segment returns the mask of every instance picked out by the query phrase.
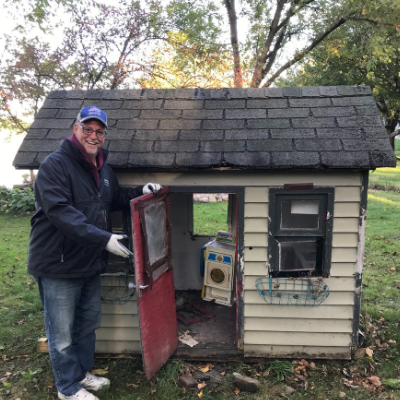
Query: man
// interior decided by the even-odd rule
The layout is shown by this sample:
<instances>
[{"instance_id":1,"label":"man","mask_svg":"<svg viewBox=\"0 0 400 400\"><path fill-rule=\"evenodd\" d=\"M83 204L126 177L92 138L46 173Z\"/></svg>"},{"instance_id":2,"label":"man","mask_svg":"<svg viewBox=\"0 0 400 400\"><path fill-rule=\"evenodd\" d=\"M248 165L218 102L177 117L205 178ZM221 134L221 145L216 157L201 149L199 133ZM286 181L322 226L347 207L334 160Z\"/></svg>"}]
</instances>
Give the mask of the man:
<instances>
[{"instance_id":1,"label":"man","mask_svg":"<svg viewBox=\"0 0 400 400\"><path fill-rule=\"evenodd\" d=\"M107 251L122 257L128 257L128 251L117 242L122 236L111 234L110 212L128 207L130 199L159 190L161 185L149 183L143 187L131 188L121 188L111 168L106 164L107 152L102 149L107 131L107 115L97 107L92 106L81 109L70 137L62 141L59 149L47 157L41 165L35 183L36 212L32 219L28 261L28 272L37 279L42 303L44 308L45 324L51 361L59 399L70 399L99 400L89 390L97 390L110 385L109 379L92 375L88 371L94 367L95 330L100 326L101 312L101 273L105 273L108 257Z\"/></svg>"}]
</instances>

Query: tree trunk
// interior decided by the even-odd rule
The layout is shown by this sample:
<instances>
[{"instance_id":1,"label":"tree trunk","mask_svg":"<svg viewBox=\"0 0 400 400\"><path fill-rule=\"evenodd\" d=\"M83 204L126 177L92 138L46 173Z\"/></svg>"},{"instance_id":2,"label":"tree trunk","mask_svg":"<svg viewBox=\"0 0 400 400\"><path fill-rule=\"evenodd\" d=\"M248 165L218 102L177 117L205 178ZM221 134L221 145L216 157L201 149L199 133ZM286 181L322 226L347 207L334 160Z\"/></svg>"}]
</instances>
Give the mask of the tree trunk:
<instances>
[{"instance_id":1,"label":"tree trunk","mask_svg":"<svg viewBox=\"0 0 400 400\"><path fill-rule=\"evenodd\" d=\"M385 127L387 132L389 136L390 143L393 149L394 151L395 149L395 137L400 134L400 129L395 130L399 123L400 117L400 113L396 113L394 117L389 119L385 119Z\"/></svg>"},{"instance_id":2,"label":"tree trunk","mask_svg":"<svg viewBox=\"0 0 400 400\"><path fill-rule=\"evenodd\" d=\"M229 21L231 36L231 42L233 50L234 62L234 86L240 88L243 84L242 71L241 67L239 47L237 29L237 19L235 7L235 0L224 0L225 5L228 13Z\"/></svg>"}]
</instances>

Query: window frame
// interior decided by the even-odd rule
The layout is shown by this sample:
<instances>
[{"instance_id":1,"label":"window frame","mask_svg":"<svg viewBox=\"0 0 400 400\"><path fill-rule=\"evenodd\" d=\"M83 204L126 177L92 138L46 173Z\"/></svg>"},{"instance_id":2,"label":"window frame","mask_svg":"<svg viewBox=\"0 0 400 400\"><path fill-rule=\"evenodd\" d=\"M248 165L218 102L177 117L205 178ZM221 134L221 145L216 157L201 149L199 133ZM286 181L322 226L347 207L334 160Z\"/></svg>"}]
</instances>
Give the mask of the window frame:
<instances>
[{"instance_id":1,"label":"window frame","mask_svg":"<svg viewBox=\"0 0 400 400\"><path fill-rule=\"evenodd\" d=\"M281 187L269 189L269 202L268 245L269 271L272 276L289 277L310 276L325 277L329 277L330 273L332 248L333 220L334 195L335 191L334 187L320 187L304 190L292 190ZM296 270L283 271L279 269L280 265L279 254L279 247L277 239L281 242L290 241L298 237L299 242L309 239L322 240L322 253L314 271L310 274L309 270L300 271ZM295 228L281 229L281 220L282 200L320 200L319 220L320 222L318 229L299 229ZM328 214L330 218L326 218Z\"/></svg>"}]
</instances>

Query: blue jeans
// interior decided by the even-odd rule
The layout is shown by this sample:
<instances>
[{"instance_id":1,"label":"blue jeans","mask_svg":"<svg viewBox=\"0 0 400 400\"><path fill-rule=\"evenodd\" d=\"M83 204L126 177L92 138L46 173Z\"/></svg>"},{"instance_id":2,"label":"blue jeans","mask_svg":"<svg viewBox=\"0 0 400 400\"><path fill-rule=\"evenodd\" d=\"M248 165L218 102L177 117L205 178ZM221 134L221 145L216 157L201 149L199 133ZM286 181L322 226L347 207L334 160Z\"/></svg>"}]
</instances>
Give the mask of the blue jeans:
<instances>
[{"instance_id":1,"label":"blue jeans","mask_svg":"<svg viewBox=\"0 0 400 400\"><path fill-rule=\"evenodd\" d=\"M58 391L67 396L73 395L79 391L81 387L79 382L85 378L86 372L93 368L95 343L96 338L95 331L100 325L101 317L101 279L100 274L89 278L65 279L57 279L38 277L39 292L44 309L45 323L51 361L56 384Z\"/></svg>"}]
</instances>

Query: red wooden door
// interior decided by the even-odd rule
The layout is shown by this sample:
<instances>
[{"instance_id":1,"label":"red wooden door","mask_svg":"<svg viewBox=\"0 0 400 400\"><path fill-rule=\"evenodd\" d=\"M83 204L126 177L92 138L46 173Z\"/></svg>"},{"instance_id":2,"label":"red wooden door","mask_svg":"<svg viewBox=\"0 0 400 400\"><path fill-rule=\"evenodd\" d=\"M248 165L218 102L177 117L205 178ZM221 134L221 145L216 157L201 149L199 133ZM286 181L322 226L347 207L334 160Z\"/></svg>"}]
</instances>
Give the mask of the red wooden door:
<instances>
[{"instance_id":1,"label":"red wooden door","mask_svg":"<svg viewBox=\"0 0 400 400\"><path fill-rule=\"evenodd\" d=\"M135 276L138 301L138 309L141 333L141 342L143 359L146 377L150 379L165 363L176 349L178 344L177 324L173 275L169 201L168 187L158 193L146 195L131 201L133 242L135 261Z\"/></svg>"}]
</instances>

